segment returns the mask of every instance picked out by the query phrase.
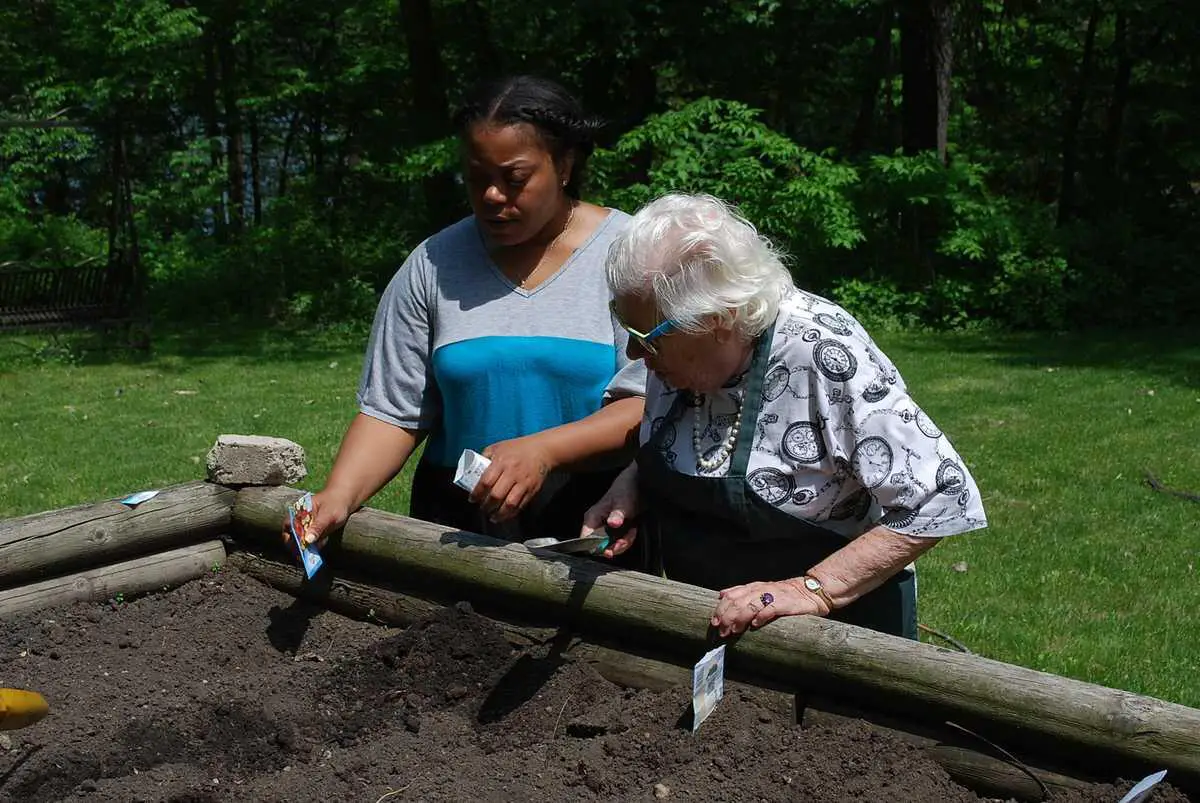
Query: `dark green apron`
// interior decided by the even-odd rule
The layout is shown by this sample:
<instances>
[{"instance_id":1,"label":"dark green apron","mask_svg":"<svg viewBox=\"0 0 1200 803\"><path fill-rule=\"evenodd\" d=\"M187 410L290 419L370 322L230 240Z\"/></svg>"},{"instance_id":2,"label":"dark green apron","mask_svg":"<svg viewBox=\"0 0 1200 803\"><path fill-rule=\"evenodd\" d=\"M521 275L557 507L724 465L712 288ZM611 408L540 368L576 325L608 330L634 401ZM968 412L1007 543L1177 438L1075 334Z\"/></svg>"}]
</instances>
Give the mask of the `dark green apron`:
<instances>
[{"instance_id":1,"label":"dark green apron","mask_svg":"<svg viewBox=\"0 0 1200 803\"><path fill-rule=\"evenodd\" d=\"M746 473L762 401L761 389L767 366L773 332L769 329L758 341L749 371L741 416L742 424L734 449L728 474L723 477L697 477L674 471L665 458L664 434L675 431L669 424L660 426L638 453L638 477L645 513L638 529L652 539L664 574L671 579L716 590L756 581L776 581L798 577L848 543L845 537L781 511L760 498L747 484ZM831 618L899 636L917 639L915 580L913 572L904 569L873 592L834 612ZM678 421L689 394L680 391L666 422Z\"/></svg>"}]
</instances>

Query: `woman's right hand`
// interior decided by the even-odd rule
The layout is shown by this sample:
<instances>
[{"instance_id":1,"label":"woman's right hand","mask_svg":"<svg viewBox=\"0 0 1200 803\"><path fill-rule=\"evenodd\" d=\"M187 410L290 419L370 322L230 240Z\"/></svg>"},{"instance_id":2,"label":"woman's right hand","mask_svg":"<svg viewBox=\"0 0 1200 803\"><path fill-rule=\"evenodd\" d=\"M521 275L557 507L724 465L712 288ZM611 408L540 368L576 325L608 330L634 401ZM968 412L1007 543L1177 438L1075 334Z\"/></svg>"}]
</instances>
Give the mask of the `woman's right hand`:
<instances>
[{"instance_id":1,"label":"woman's right hand","mask_svg":"<svg viewBox=\"0 0 1200 803\"><path fill-rule=\"evenodd\" d=\"M328 533L335 531L344 525L352 512L350 504L337 494L323 489L312 496L312 522L305 537L307 546L320 550ZM288 516L284 516L281 533L283 541L295 551L295 543L292 535Z\"/></svg>"},{"instance_id":2,"label":"woman's right hand","mask_svg":"<svg viewBox=\"0 0 1200 803\"><path fill-rule=\"evenodd\" d=\"M604 496L584 514L581 538L609 530L622 532L605 550L603 555L610 559L627 551L636 540L637 529L633 522L640 512L640 502L637 481L637 466L634 462L616 478Z\"/></svg>"}]
</instances>

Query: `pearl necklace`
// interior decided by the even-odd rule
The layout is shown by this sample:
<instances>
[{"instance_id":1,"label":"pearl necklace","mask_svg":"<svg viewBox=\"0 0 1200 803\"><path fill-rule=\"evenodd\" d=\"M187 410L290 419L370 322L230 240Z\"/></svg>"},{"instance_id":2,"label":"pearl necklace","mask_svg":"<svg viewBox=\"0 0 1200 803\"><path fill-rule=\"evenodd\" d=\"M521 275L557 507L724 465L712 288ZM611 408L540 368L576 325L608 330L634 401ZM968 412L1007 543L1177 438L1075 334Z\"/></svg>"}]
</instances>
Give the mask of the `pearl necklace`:
<instances>
[{"instance_id":1,"label":"pearl necklace","mask_svg":"<svg viewBox=\"0 0 1200 803\"><path fill-rule=\"evenodd\" d=\"M697 468L700 473L712 473L728 460L735 446L740 430L742 407L746 396L743 392L741 400L737 400L737 407L732 425L723 442L716 448L711 451L711 456L705 458L702 448L702 430L700 426L700 401L705 395L696 393L693 397L697 404L693 409L693 446Z\"/></svg>"},{"instance_id":2,"label":"pearl necklace","mask_svg":"<svg viewBox=\"0 0 1200 803\"><path fill-rule=\"evenodd\" d=\"M544 262L564 235L570 229L577 204L573 199L570 203L569 211L567 219L562 229L546 248L538 262L535 266L519 283L520 288L525 289L527 284L540 270Z\"/></svg>"}]
</instances>

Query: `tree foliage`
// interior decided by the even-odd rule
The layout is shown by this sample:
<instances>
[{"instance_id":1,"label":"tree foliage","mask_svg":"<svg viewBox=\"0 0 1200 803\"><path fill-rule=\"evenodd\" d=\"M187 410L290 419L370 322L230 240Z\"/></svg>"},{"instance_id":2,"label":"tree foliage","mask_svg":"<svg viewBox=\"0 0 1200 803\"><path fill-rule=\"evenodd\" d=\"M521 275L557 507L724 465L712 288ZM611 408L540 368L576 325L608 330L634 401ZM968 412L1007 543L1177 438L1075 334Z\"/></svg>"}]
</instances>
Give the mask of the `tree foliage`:
<instances>
[{"instance_id":1,"label":"tree foliage","mask_svg":"<svg viewBox=\"0 0 1200 803\"><path fill-rule=\"evenodd\" d=\"M726 3L610 0L533 4L504 0L351 0L341 3L265 0L43 0L0 8L0 260L63 266L116 249L149 279L152 307L165 316L249 314L331 321L368 318L374 295L417 241L466 211L448 112L476 79L508 71L556 76L612 125L592 164L589 197L630 211L665 190L707 191L729 199L788 252L798 282L877 319L951 326L984 320L1017 327L1174 323L1200 313L1200 282L1190 264L1200 244L1200 133L1192 123L1200 109L1200 6L1175 0L980 0L738 0Z\"/></svg>"}]
</instances>

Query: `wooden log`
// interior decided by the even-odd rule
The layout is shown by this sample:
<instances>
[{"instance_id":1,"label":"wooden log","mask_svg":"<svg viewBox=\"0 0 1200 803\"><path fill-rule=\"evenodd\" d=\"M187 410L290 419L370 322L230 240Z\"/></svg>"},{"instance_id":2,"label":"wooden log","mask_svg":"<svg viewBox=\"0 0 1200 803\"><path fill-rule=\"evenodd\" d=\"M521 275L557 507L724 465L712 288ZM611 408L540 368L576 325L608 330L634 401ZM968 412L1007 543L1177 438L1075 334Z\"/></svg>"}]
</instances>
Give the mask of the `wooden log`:
<instances>
[{"instance_id":1,"label":"wooden log","mask_svg":"<svg viewBox=\"0 0 1200 803\"><path fill-rule=\"evenodd\" d=\"M813 617L788 617L727 642L728 669L838 699L855 699L861 707L893 714L915 722L953 722L1012 750L1018 744L1025 755L1050 756L1103 777L1137 777L1165 767L1177 787L1200 791L1200 710ZM529 551L521 546L369 509L358 511L327 548L330 565L349 564L421 595L428 591L512 610L550 614L587 635L611 638L623 645L640 645L669 652L686 666L716 641L708 626L716 592L633 572L613 570L596 561ZM241 532L277 540L283 508L298 492L284 488L251 488L240 491L234 507L234 525Z\"/></svg>"},{"instance_id":2,"label":"wooden log","mask_svg":"<svg viewBox=\"0 0 1200 803\"><path fill-rule=\"evenodd\" d=\"M222 566L225 560L225 548L221 541L210 541L123 562L0 592L0 620L15 615L80 601L104 601L121 595L125 597L175 587Z\"/></svg>"},{"instance_id":3,"label":"wooden log","mask_svg":"<svg viewBox=\"0 0 1200 803\"><path fill-rule=\"evenodd\" d=\"M212 539L228 531L235 492L228 488L203 482L193 482L163 489L157 496L133 508L114 500L0 521L0 589L4 589Z\"/></svg>"},{"instance_id":4,"label":"wooden log","mask_svg":"<svg viewBox=\"0 0 1200 803\"><path fill-rule=\"evenodd\" d=\"M1027 767L1028 773L1011 763L965 746L963 735L945 727L936 735L906 730L903 725L862 711L853 712L835 702L810 697L793 704L794 695L777 691L781 696L780 707L799 705L797 720L804 726L836 727L851 719L867 720L878 729L915 746L945 769L958 783L981 794L1023 801L1041 801L1044 787L1052 794L1087 788L1089 782L1041 768ZM273 587L352 618L406 627L438 612L444 605L391 589L381 582L371 583L339 571L336 577L329 571L323 581L307 581L301 568L288 558L276 559L238 549L230 554L226 564ZM562 653L567 658L588 663L605 679L623 687L661 690L691 687L692 669L667 660L584 640L576 640ZM488 617L514 646L545 644L559 634L553 629ZM757 678L743 677L739 680L763 692Z\"/></svg>"}]
</instances>

